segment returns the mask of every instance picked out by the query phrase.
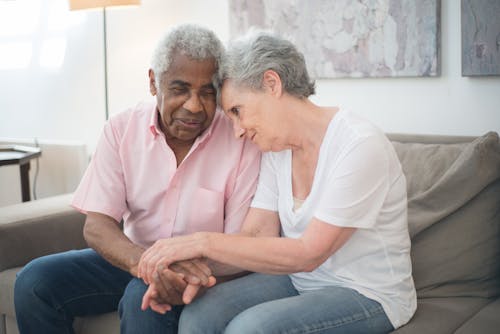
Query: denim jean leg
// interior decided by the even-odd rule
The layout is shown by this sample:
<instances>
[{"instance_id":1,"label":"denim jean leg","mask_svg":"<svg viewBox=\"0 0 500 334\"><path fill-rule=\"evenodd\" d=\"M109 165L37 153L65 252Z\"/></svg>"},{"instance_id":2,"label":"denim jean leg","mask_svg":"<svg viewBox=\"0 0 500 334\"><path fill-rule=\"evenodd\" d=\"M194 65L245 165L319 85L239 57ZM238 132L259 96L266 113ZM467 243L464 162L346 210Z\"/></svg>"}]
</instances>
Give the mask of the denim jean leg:
<instances>
[{"instance_id":1,"label":"denim jean leg","mask_svg":"<svg viewBox=\"0 0 500 334\"><path fill-rule=\"evenodd\" d=\"M393 330L393 327L379 303L366 297L351 289L336 287L330 287L299 294L301 295L276 300L260 304L246 310L234 318L228 325L224 333L229 334L263 333L270 334L276 333L299 334L311 333L320 334L332 333L339 334L364 333L376 334L381 333L387 333Z\"/></svg>"},{"instance_id":2,"label":"denim jean leg","mask_svg":"<svg viewBox=\"0 0 500 334\"><path fill-rule=\"evenodd\" d=\"M220 284L208 289L204 295L194 301L192 304L185 306L180 318L179 327L179 334L215 334L223 333L225 327L236 315L246 309L258 304L271 300L293 296L298 294L287 275L279 276L275 275L251 274L244 277Z\"/></svg>"},{"instance_id":3,"label":"denim jean leg","mask_svg":"<svg viewBox=\"0 0 500 334\"><path fill-rule=\"evenodd\" d=\"M147 289L147 285L140 279L134 278L129 283L119 304L119 309L121 333L126 334L149 333L176 334L177 330L179 317L183 306L174 306L171 311L166 312L166 314L160 314L148 309L142 312L141 307L142 299Z\"/></svg>"},{"instance_id":4,"label":"denim jean leg","mask_svg":"<svg viewBox=\"0 0 500 334\"><path fill-rule=\"evenodd\" d=\"M99 314L116 310L120 299L126 286L132 277L129 273L113 266L91 249L87 249L50 255L33 260L20 271L16 279L14 291L14 300L18 327L21 334L28 334L32 333L43 334L73 333L72 325L74 317Z\"/></svg>"}]
</instances>

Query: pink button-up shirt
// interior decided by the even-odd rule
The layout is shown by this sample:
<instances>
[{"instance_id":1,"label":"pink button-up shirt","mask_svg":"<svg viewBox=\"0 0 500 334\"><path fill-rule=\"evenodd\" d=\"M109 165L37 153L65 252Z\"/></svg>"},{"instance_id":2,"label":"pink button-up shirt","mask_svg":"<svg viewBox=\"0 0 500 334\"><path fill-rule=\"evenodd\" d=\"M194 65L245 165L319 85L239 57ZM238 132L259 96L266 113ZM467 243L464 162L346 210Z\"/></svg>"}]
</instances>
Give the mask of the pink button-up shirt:
<instances>
[{"instance_id":1,"label":"pink button-up shirt","mask_svg":"<svg viewBox=\"0 0 500 334\"><path fill-rule=\"evenodd\" d=\"M218 110L209 128L197 138L186 157L178 167L174 153L167 144L164 135L159 129L155 103L143 103L111 118L105 127L92 160L74 195L72 206L82 212L99 212L112 217L117 221L124 220L124 233L135 243L148 248L157 239L203 231L234 233L239 231L255 191L260 166L260 153L257 147L247 140L235 140L230 121Z\"/></svg>"}]
</instances>

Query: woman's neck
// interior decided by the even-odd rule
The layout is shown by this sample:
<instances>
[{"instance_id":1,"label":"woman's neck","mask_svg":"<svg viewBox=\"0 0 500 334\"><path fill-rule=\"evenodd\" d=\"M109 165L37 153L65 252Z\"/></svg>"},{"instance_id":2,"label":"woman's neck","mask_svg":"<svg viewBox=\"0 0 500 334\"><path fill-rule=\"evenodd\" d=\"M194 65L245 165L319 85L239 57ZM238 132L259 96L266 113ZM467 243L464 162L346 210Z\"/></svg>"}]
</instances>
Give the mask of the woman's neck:
<instances>
[{"instance_id":1,"label":"woman's neck","mask_svg":"<svg viewBox=\"0 0 500 334\"><path fill-rule=\"evenodd\" d=\"M297 100L290 101L287 111L290 115L287 129L285 133L288 138L287 141L294 153L317 152L320 147L329 125L332 119L338 111L338 107L319 107L307 99Z\"/></svg>"}]
</instances>

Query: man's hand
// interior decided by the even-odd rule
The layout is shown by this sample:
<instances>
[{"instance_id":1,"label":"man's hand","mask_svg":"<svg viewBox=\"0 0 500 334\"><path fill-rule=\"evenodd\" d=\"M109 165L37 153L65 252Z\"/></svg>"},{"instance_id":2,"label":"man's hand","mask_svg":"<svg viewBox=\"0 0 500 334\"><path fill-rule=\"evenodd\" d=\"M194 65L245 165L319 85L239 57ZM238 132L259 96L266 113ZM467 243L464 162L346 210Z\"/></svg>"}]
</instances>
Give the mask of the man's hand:
<instances>
[{"instance_id":1,"label":"man's hand","mask_svg":"<svg viewBox=\"0 0 500 334\"><path fill-rule=\"evenodd\" d=\"M171 305L176 305L189 304L197 295L202 287L210 287L216 284L215 277L212 276L210 269L204 260L196 259L194 260L182 261L172 264L169 268L165 269L160 265L158 270L153 276L153 280L143 298L141 308L144 310L149 307L155 311L163 314L171 309Z\"/></svg>"}]
</instances>

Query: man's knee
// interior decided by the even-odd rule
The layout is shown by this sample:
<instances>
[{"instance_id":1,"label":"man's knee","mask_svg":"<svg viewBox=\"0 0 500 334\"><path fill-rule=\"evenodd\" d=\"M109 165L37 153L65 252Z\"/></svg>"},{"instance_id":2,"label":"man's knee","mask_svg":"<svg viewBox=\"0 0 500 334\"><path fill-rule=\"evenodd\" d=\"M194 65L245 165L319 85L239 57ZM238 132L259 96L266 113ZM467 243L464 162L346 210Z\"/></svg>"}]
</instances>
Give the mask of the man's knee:
<instances>
[{"instance_id":1,"label":"man's knee","mask_svg":"<svg viewBox=\"0 0 500 334\"><path fill-rule=\"evenodd\" d=\"M129 282L119 303L118 309L120 317L121 318L126 315L131 313L142 312L141 307L143 297L147 289L147 287L143 281L139 279L135 278Z\"/></svg>"},{"instance_id":2,"label":"man's knee","mask_svg":"<svg viewBox=\"0 0 500 334\"><path fill-rule=\"evenodd\" d=\"M46 302L51 300L52 290L57 288L51 285L56 281L51 278L54 271L50 269L50 264L43 260L45 258L38 258L27 264L17 275L14 287L14 300L16 309L21 309L25 307L29 307L38 301L42 301Z\"/></svg>"}]
</instances>

